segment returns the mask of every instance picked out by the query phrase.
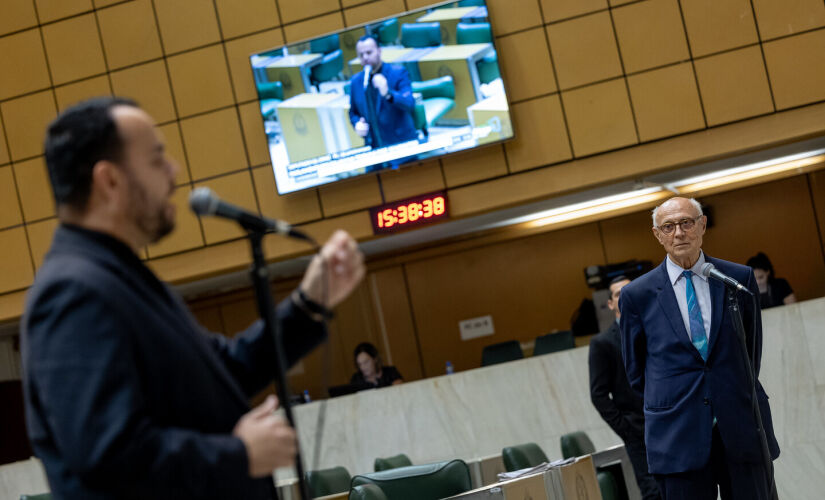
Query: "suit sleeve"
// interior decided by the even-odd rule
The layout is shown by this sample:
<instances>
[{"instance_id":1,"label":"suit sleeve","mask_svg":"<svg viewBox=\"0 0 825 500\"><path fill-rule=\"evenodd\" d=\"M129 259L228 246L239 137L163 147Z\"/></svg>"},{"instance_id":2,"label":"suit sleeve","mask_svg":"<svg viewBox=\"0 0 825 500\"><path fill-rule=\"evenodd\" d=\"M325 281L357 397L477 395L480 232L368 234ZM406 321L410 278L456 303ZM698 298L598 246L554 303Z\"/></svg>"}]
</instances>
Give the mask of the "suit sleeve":
<instances>
[{"instance_id":1,"label":"suit sleeve","mask_svg":"<svg viewBox=\"0 0 825 500\"><path fill-rule=\"evenodd\" d=\"M231 339L219 334L210 334L210 341L213 348L245 392L247 396L252 397L273 381L276 375L276 353L272 336L264 328L262 320L257 320L247 329ZM287 298L278 305L276 315L280 328L287 368L291 367L326 338L326 324L314 321L301 311Z\"/></svg>"},{"instance_id":2,"label":"suit sleeve","mask_svg":"<svg viewBox=\"0 0 825 500\"><path fill-rule=\"evenodd\" d=\"M55 284L47 288L30 311L26 323L26 368L30 405L47 418L54 443L68 468L85 482L121 492L121 497L158 498L221 496L232 497L249 484L247 455L243 443L232 435L204 433L189 429L170 427L152 419L142 394L142 378L135 359L148 353L137 352L133 345L134 327L119 310L120 305L100 291L75 282Z\"/></svg>"},{"instance_id":3,"label":"suit sleeve","mask_svg":"<svg viewBox=\"0 0 825 500\"><path fill-rule=\"evenodd\" d=\"M401 68L398 72L398 76L392 84L389 90L393 97L392 105L411 113L415 106L415 100L412 93L410 77L406 69Z\"/></svg>"},{"instance_id":4,"label":"suit sleeve","mask_svg":"<svg viewBox=\"0 0 825 500\"><path fill-rule=\"evenodd\" d=\"M632 434L633 429L625 419L621 411L610 396L614 386L615 361L608 351L609 347L594 338L590 343L588 364L589 363L591 401L606 423L624 440Z\"/></svg>"},{"instance_id":5,"label":"suit sleeve","mask_svg":"<svg viewBox=\"0 0 825 500\"><path fill-rule=\"evenodd\" d=\"M354 128L355 125L363 116L358 107L357 101L355 97L356 90L355 85L357 74L350 82L350 99L349 118Z\"/></svg>"},{"instance_id":6,"label":"suit sleeve","mask_svg":"<svg viewBox=\"0 0 825 500\"><path fill-rule=\"evenodd\" d=\"M630 293L623 292L619 303L621 312L620 323L622 351L622 355L629 383L636 392L643 396L644 390L644 378L646 358L646 337L640 316L633 301Z\"/></svg>"}]
</instances>

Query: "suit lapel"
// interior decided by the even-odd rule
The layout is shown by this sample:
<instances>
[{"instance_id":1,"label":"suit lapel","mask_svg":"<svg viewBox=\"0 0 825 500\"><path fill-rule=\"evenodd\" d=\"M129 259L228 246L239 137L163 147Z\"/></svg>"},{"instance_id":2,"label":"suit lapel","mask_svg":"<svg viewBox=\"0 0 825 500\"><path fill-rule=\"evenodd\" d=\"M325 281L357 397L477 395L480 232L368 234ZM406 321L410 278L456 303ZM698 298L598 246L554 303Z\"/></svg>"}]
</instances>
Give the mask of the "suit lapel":
<instances>
[{"instance_id":1,"label":"suit lapel","mask_svg":"<svg viewBox=\"0 0 825 500\"><path fill-rule=\"evenodd\" d=\"M711 298L711 327L709 335L708 354L708 358L712 351L718 336L723 316L725 313L724 305L725 291L725 286L717 280L709 279L709 286ZM706 261L712 261L706 255Z\"/></svg>"},{"instance_id":2,"label":"suit lapel","mask_svg":"<svg viewBox=\"0 0 825 500\"><path fill-rule=\"evenodd\" d=\"M685 346L699 361L704 362L699 352L694 345L690 342L690 338L684 324L672 284L668 274L665 259L657 271L659 275L657 286L659 304L671 326L671 332L676 336L677 340Z\"/></svg>"}]
</instances>

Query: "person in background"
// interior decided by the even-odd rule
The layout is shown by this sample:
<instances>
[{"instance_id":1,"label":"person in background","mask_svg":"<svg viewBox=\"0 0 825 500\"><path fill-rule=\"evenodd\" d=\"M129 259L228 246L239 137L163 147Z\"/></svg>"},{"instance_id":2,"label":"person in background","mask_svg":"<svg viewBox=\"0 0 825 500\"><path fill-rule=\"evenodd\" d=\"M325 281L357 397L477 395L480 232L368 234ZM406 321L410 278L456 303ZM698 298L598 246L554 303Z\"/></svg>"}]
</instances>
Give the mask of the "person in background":
<instances>
[{"instance_id":1,"label":"person in background","mask_svg":"<svg viewBox=\"0 0 825 500\"><path fill-rule=\"evenodd\" d=\"M793 291L788 282L784 279L775 277L772 263L766 254L760 252L748 260L746 265L753 268L754 275L759 289L761 309L764 309L794 303L797 301Z\"/></svg>"},{"instance_id":2,"label":"person in background","mask_svg":"<svg viewBox=\"0 0 825 500\"><path fill-rule=\"evenodd\" d=\"M356 42L356 51L360 61L365 69L353 76L350 82L350 104L349 117L356 133L365 139L366 143L374 148L382 147L417 139L417 132L411 115L416 103L412 93L409 72L402 66L382 62L380 48L375 38L367 35Z\"/></svg>"},{"instance_id":3,"label":"person in background","mask_svg":"<svg viewBox=\"0 0 825 500\"><path fill-rule=\"evenodd\" d=\"M631 281L625 276L620 276L613 279L609 286L610 295L607 301L607 306L615 315L615 319L607 330L591 338L589 353L589 366L591 401L605 421L623 441L632 465L640 491L644 500L660 500L661 496L656 481L648 471L644 434L643 399L631 388L626 375L621 352L621 339L619 325L620 313L619 304L621 289Z\"/></svg>"},{"instance_id":4,"label":"person in background","mask_svg":"<svg viewBox=\"0 0 825 500\"><path fill-rule=\"evenodd\" d=\"M403 383L403 377L394 366L383 366L377 348L372 344L367 342L363 342L356 347L354 351L354 360L357 371L352 375L350 383L356 385L363 385L368 388L376 388L399 384Z\"/></svg>"}]
</instances>

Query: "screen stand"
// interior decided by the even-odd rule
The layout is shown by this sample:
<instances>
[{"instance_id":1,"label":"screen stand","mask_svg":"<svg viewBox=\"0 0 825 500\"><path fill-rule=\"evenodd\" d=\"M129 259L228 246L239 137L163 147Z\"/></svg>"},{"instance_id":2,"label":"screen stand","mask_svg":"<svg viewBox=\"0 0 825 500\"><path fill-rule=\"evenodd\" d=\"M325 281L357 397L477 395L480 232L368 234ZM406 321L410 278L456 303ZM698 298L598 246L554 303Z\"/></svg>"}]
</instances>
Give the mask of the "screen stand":
<instances>
[{"instance_id":1,"label":"screen stand","mask_svg":"<svg viewBox=\"0 0 825 500\"><path fill-rule=\"evenodd\" d=\"M256 231L249 231L249 237L253 260L251 271L251 276L256 295L258 310L264 324L264 332L269 332L273 339L275 350L275 358L277 390L279 400L290 426L297 431L291 405L290 392L287 380L286 369L287 362L284 353L282 339L282 333L275 314L275 307L269 283L269 274L263 254L262 247L262 240L265 233ZM298 446L295 459L295 466L301 498L303 500L311 499L306 481L302 458L300 452L300 446Z\"/></svg>"}]
</instances>

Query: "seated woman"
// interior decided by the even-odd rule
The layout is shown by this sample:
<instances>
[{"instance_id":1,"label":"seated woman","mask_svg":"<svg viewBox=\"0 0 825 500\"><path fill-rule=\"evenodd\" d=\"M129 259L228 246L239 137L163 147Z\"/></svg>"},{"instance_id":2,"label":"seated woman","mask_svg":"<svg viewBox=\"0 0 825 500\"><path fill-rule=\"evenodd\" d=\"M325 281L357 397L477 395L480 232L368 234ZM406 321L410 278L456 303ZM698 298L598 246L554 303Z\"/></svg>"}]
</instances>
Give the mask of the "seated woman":
<instances>
[{"instance_id":1,"label":"seated woman","mask_svg":"<svg viewBox=\"0 0 825 500\"><path fill-rule=\"evenodd\" d=\"M392 366L382 366L379 354L377 348L371 343L365 342L358 345L354 351L354 359L356 367L358 371L352 376L350 383L356 385L362 385L366 388L375 388L401 384L403 380L402 376L396 368Z\"/></svg>"},{"instance_id":2,"label":"seated woman","mask_svg":"<svg viewBox=\"0 0 825 500\"><path fill-rule=\"evenodd\" d=\"M775 277L772 265L766 254L760 252L749 259L746 264L752 268L759 288L761 308L763 309L788 304L795 303L796 299L792 289L787 281L783 279Z\"/></svg>"}]
</instances>

